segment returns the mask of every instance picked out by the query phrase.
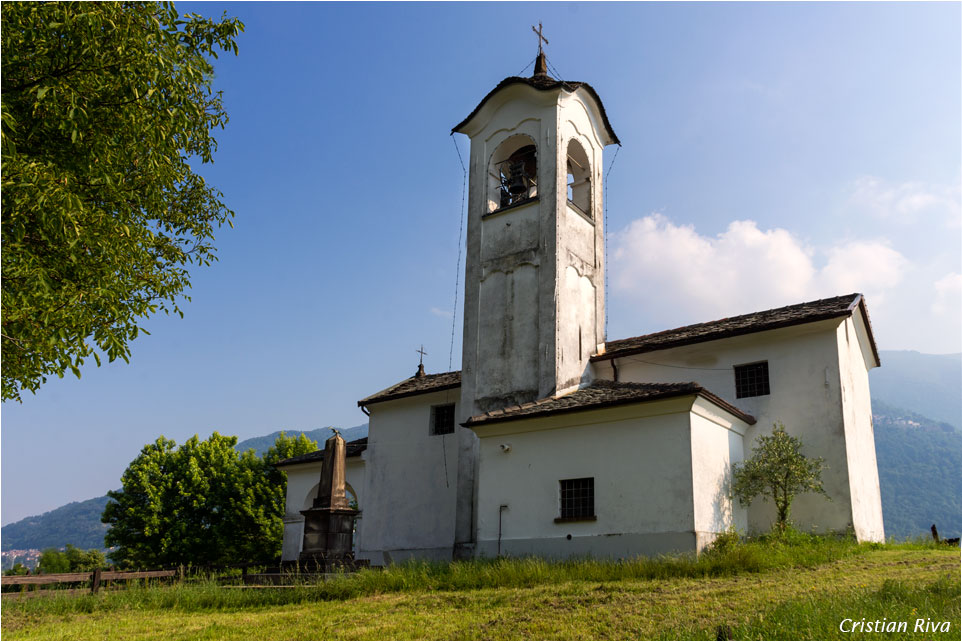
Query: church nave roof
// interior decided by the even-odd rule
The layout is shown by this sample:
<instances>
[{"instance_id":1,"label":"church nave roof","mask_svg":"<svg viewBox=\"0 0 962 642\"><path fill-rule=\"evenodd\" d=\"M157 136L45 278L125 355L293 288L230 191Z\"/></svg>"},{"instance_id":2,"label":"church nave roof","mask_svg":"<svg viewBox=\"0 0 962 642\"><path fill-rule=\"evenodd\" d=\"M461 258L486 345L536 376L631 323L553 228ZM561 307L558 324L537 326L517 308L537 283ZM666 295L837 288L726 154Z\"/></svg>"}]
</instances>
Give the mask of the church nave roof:
<instances>
[{"instance_id":1,"label":"church nave roof","mask_svg":"<svg viewBox=\"0 0 962 642\"><path fill-rule=\"evenodd\" d=\"M550 397L523 404L511 406L471 417L463 425L468 427L517 419L596 409L697 394L749 424L755 424L755 418L741 410L694 382L680 383L638 383L597 380L588 386L561 397Z\"/></svg>"},{"instance_id":2,"label":"church nave roof","mask_svg":"<svg viewBox=\"0 0 962 642\"><path fill-rule=\"evenodd\" d=\"M731 337L829 319L845 317L853 314L856 308L860 308L874 355L878 362L878 355L863 295L856 293L813 301L667 330L645 335L607 342L604 353L590 357L593 362Z\"/></svg>"}]
</instances>

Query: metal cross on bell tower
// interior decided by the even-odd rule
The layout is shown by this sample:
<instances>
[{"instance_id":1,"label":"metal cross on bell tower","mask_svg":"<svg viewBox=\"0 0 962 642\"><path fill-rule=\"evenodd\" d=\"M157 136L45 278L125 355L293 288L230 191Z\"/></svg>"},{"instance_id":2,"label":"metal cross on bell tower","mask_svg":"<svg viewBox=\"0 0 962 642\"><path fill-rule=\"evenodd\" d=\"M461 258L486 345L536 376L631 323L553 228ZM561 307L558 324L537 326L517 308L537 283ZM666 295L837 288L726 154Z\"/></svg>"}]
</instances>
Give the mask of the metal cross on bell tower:
<instances>
[{"instance_id":1,"label":"metal cross on bell tower","mask_svg":"<svg viewBox=\"0 0 962 642\"><path fill-rule=\"evenodd\" d=\"M538 36L538 45L539 49L535 64L534 75L535 78L544 78L548 76L546 57L543 52L543 48L542 44L549 44L548 40L543 34L542 24L539 20L539 24L537 29L533 26L531 27L533 32Z\"/></svg>"},{"instance_id":2,"label":"metal cross on bell tower","mask_svg":"<svg viewBox=\"0 0 962 642\"><path fill-rule=\"evenodd\" d=\"M545 44L550 44L547 38L543 36L542 29L542 24L539 20L539 24L537 29L533 26L531 27L533 32L535 32L538 37L539 55L543 55L542 41L544 45Z\"/></svg>"}]
</instances>

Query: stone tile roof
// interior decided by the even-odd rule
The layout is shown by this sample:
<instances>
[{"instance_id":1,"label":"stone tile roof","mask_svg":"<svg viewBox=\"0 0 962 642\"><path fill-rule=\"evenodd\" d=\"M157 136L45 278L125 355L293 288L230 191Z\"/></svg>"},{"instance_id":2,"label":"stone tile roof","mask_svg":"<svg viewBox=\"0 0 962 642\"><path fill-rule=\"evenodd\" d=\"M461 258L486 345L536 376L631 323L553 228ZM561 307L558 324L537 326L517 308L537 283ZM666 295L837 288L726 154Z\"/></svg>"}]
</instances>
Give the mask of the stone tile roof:
<instances>
[{"instance_id":1,"label":"stone tile roof","mask_svg":"<svg viewBox=\"0 0 962 642\"><path fill-rule=\"evenodd\" d=\"M868 333L874 355L878 361L878 354L863 296L857 293L798 304L659 332L625 339L606 342L604 354L592 356L591 361L598 361L720 339L851 315L856 308L860 308Z\"/></svg>"},{"instance_id":2,"label":"stone tile roof","mask_svg":"<svg viewBox=\"0 0 962 642\"><path fill-rule=\"evenodd\" d=\"M523 84L540 91L548 91L559 87L569 92L573 92L579 88L584 88L592 97L598 105L605 129L614 144L620 144L620 141L612 128L602 101L596 91L587 82L558 80L546 75L536 75L529 77L508 77L501 81L494 89L490 91L464 120L453 128L452 132L457 133L478 114L488 100L505 87L517 84Z\"/></svg>"},{"instance_id":3,"label":"stone tile roof","mask_svg":"<svg viewBox=\"0 0 962 642\"><path fill-rule=\"evenodd\" d=\"M755 424L754 417L737 408L694 382L682 383L636 383L599 380L586 387L563 396L542 399L519 405L511 406L471 417L463 425L467 427L546 415L554 415L664 399L681 396L696 395L703 397L749 424Z\"/></svg>"},{"instance_id":4,"label":"stone tile roof","mask_svg":"<svg viewBox=\"0 0 962 642\"><path fill-rule=\"evenodd\" d=\"M300 464L323 461L324 449L286 459L276 462L274 466L283 466ZM346 457L352 457L360 456L363 451L367 449L368 438L366 437L346 443Z\"/></svg>"},{"instance_id":5,"label":"stone tile roof","mask_svg":"<svg viewBox=\"0 0 962 642\"><path fill-rule=\"evenodd\" d=\"M454 371L445 373L416 375L402 381L388 388L367 397L357 402L359 407L381 402L422 394L446 390L460 387L461 381L461 371Z\"/></svg>"}]
</instances>

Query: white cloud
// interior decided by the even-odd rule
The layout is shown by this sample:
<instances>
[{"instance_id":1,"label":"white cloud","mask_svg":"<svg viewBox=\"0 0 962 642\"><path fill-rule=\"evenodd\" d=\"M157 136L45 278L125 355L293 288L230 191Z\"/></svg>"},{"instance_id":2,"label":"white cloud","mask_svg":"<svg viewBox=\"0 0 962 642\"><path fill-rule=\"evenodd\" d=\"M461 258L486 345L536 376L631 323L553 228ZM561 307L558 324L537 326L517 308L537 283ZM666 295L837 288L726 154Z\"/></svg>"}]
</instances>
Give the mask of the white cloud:
<instances>
[{"instance_id":1,"label":"white cloud","mask_svg":"<svg viewBox=\"0 0 962 642\"><path fill-rule=\"evenodd\" d=\"M962 187L959 183L953 186L913 182L892 183L873 176L863 176L855 181L849 201L849 205L858 211L864 212L876 217L910 223L916 221L921 215L932 216L943 221L949 227L959 227L962 222Z\"/></svg>"},{"instance_id":2,"label":"white cloud","mask_svg":"<svg viewBox=\"0 0 962 642\"><path fill-rule=\"evenodd\" d=\"M440 318L449 319L451 318L452 314L450 310L443 310L439 308L435 307L431 307L430 310L431 314Z\"/></svg>"},{"instance_id":3,"label":"white cloud","mask_svg":"<svg viewBox=\"0 0 962 642\"><path fill-rule=\"evenodd\" d=\"M901 254L881 241L854 241L841 246L832 247L827 250L828 261L819 272L819 287L815 289L825 292L833 291L837 293L856 292L871 293L873 304L877 306L883 304L887 293L901 283L909 263Z\"/></svg>"},{"instance_id":4,"label":"white cloud","mask_svg":"<svg viewBox=\"0 0 962 642\"><path fill-rule=\"evenodd\" d=\"M655 299L650 303L660 305L677 298L677 304L710 314L718 311L751 308L763 301L801 300L807 295L807 287L814 275L809 250L803 247L785 230L761 231L753 221L733 221L724 233L715 238L699 235L691 225L678 226L658 213L632 222L624 231L615 236L612 272L614 285L617 290Z\"/></svg>"},{"instance_id":5,"label":"white cloud","mask_svg":"<svg viewBox=\"0 0 962 642\"><path fill-rule=\"evenodd\" d=\"M875 316L885 308L884 303L889 294L900 284L911 265L900 253L881 240L858 240L824 248L809 248L785 229L760 230L755 222L748 220L731 222L725 231L714 237L700 235L691 225L676 225L663 215L656 213L634 221L622 231L614 235L611 271L613 295L648 322L656 325L649 330L685 323L704 321L815 299L857 292L865 293Z\"/></svg>"},{"instance_id":6,"label":"white cloud","mask_svg":"<svg viewBox=\"0 0 962 642\"><path fill-rule=\"evenodd\" d=\"M935 282L934 287L936 293L936 297L931 309L934 314L941 316L949 316L953 315L957 318L962 316L962 274L956 273L949 273Z\"/></svg>"}]
</instances>

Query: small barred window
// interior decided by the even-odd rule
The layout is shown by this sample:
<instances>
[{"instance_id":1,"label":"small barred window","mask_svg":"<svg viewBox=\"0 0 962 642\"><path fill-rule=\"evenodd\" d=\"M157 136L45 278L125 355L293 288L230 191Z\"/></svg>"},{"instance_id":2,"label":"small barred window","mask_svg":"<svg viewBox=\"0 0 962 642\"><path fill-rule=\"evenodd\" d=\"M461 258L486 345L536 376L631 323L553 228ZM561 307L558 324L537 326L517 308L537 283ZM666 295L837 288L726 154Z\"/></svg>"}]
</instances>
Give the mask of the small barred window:
<instances>
[{"instance_id":1,"label":"small barred window","mask_svg":"<svg viewBox=\"0 0 962 642\"><path fill-rule=\"evenodd\" d=\"M560 520L566 520L587 519L595 517L594 504L594 478L580 478L578 479L560 480L561 494Z\"/></svg>"},{"instance_id":2,"label":"small barred window","mask_svg":"<svg viewBox=\"0 0 962 642\"><path fill-rule=\"evenodd\" d=\"M446 404L444 405L432 406L431 411L431 434L434 435L454 434L455 412L455 404Z\"/></svg>"},{"instance_id":3,"label":"small barred window","mask_svg":"<svg viewBox=\"0 0 962 642\"><path fill-rule=\"evenodd\" d=\"M767 361L737 366L734 366L736 390L736 397L741 398L761 396L770 394L769 373Z\"/></svg>"}]
</instances>

